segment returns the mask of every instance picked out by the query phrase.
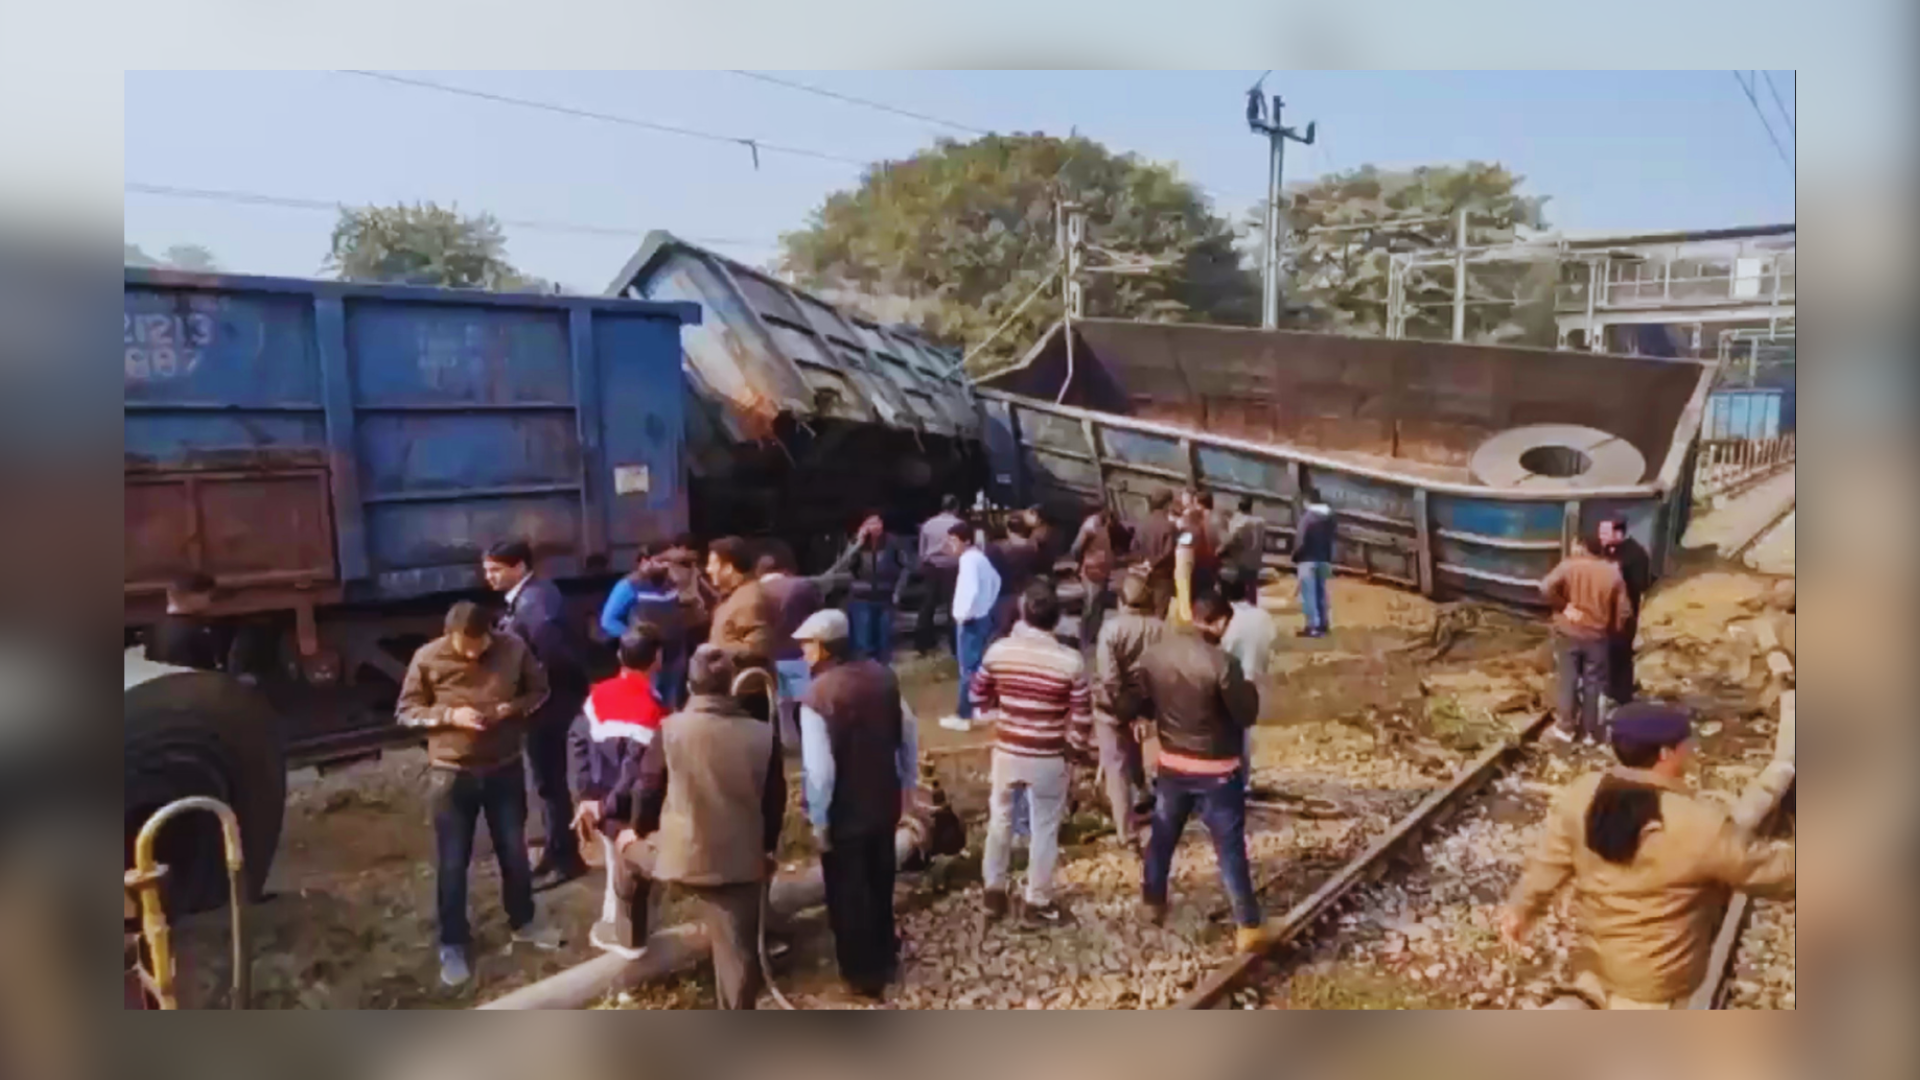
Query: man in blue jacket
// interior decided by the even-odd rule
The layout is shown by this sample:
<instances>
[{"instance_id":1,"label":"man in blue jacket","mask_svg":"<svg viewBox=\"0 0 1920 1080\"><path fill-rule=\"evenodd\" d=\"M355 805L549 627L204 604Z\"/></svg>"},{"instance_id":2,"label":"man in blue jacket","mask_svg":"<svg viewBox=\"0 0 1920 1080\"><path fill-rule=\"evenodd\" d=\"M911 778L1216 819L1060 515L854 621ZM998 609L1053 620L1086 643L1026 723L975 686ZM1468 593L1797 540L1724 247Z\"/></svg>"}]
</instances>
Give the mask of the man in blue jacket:
<instances>
[{"instance_id":1,"label":"man in blue jacket","mask_svg":"<svg viewBox=\"0 0 1920 1080\"><path fill-rule=\"evenodd\" d=\"M1304 511L1298 522L1292 553L1299 587L1299 597L1306 624L1297 634L1306 637L1323 637L1329 632L1330 620L1328 584L1332 575L1335 540L1335 520L1331 509L1313 488L1307 487L1300 492Z\"/></svg>"},{"instance_id":2,"label":"man in blue jacket","mask_svg":"<svg viewBox=\"0 0 1920 1080\"><path fill-rule=\"evenodd\" d=\"M542 856L534 868L535 880L549 887L584 875L587 870L572 830L573 808L568 782L568 732L587 695L590 681L582 645L566 623L562 597L555 584L533 574L531 547L523 540L507 540L492 545L483 557L483 572L489 586L504 595L508 608L500 627L523 640L546 671L551 695L531 719L526 735L526 759L531 781L543 805L545 835Z\"/></svg>"},{"instance_id":3,"label":"man in blue jacket","mask_svg":"<svg viewBox=\"0 0 1920 1080\"><path fill-rule=\"evenodd\" d=\"M601 610L598 626L608 639L618 644L629 630L644 623L653 627L660 637L660 656L653 675L653 687L660 701L672 707L684 699L686 660L691 648L682 597L671 582L671 568L665 560L669 544L661 543L647 546L634 571L615 584Z\"/></svg>"}]
</instances>

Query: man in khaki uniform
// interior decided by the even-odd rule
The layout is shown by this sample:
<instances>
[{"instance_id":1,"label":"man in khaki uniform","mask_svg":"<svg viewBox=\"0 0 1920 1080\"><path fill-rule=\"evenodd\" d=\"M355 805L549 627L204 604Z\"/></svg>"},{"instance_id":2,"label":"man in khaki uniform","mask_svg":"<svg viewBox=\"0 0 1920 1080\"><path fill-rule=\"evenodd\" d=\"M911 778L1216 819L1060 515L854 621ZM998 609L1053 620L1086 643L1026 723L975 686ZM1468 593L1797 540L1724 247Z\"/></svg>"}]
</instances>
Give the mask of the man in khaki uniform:
<instances>
[{"instance_id":1,"label":"man in khaki uniform","mask_svg":"<svg viewBox=\"0 0 1920 1080\"><path fill-rule=\"evenodd\" d=\"M1614 1009L1661 1009L1683 1005L1704 979L1718 922L1733 889L1768 897L1792 896L1795 882L1794 846L1788 841L1757 841L1734 823L1727 812L1693 793L1684 778L1691 757L1689 719L1679 707L1655 702L1638 702L1620 707L1612 717L1612 744L1620 765L1573 782L1555 799L1546 821L1546 834L1516 887L1500 926L1510 942L1521 943L1560 887L1571 882L1584 948L1576 959L1574 989L1590 1006Z\"/></svg>"}]
</instances>

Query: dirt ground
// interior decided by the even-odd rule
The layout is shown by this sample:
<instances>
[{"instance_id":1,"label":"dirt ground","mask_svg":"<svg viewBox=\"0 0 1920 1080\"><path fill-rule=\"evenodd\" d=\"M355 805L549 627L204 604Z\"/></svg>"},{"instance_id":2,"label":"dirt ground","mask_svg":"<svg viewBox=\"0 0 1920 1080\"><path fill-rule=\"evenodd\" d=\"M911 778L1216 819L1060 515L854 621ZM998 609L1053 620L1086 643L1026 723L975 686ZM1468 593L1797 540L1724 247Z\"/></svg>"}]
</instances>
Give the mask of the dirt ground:
<instances>
[{"instance_id":1,"label":"dirt ground","mask_svg":"<svg viewBox=\"0 0 1920 1080\"><path fill-rule=\"evenodd\" d=\"M325 775L297 774L292 781L286 822L266 901L250 909L256 1006L286 1008L469 1007L590 957L586 934L602 903L600 872L541 895L539 901L569 937L557 952L508 946L493 857L482 830L472 875L475 981L458 993L439 988L434 945L432 831L425 806L425 756L415 749ZM1320 640L1292 636L1302 624L1289 579L1262 596L1282 626L1256 741L1256 786L1286 788L1293 768L1306 758L1338 760L1353 770L1352 790L1415 791L1440 781L1458 761L1515 719L1543 709L1551 675L1546 636L1536 623L1486 609L1439 606L1407 592L1342 577L1332 583L1333 634ZM1643 650L1682 659L1652 660L1650 676L1710 701L1730 702L1756 657L1751 648L1728 644L1732 613L1751 620L1769 583L1750 574L1686 575L1657 594L1672 613L1643 621ZM977 848L986 802L986 732L956 734L936 724L954 705L957 675L951 657L903 657L896 664L920 722L920 742L973 835L972 864L906 887L926 907L977 879ZM226 915L217 913L183 921L178 938L185 1002L211 1006L221 1001ZM803 923L782 977L794 994L832 1000L830 948ZM704 977L649 991L634 1004L671 1007L711 1000ZM1744 699L1715 732L1741 738L1764 710ZM1100 829L1079 816L1074 850L1085 854ZM808 856L797 822L789 858ZM1703 665L1722 674L1702 678Z\"/></svg>"}]
</instances>

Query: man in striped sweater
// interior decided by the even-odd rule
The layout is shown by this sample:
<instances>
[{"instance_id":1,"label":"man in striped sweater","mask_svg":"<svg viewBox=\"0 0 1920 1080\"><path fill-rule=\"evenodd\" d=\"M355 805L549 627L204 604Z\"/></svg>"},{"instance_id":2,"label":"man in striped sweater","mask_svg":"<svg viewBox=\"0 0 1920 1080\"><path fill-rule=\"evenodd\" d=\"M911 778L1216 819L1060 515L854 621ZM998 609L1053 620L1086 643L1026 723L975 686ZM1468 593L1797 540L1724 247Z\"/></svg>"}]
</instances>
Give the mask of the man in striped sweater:
<instances>
[{"instance_id":1,"label":"man in striped sweater","mask_svg":"<svg viewBox=\"0 0 1920 1080\"><path fill-rule=\"evenodd\" d=\"M1082 655L1053 637L1061 613L1052 586L1043 581L1032 583L1020 598L1021 620L1009 635L990 646L970 688L975 707L995 719L996 739L992 757L990 818L984 859L985 899L988 918L1000 918L1008 909L1006 883L1011 853L1015 791L1026 788L1031 811L1031 842L1024 918L1032 926L1053 926L1062 924L1066 914L1052 901L1051 887L1058 856L1058 832L1067 806L1071 761L1085 759L1092 725L1090 682Z\"/></svg>"}]
</instances>

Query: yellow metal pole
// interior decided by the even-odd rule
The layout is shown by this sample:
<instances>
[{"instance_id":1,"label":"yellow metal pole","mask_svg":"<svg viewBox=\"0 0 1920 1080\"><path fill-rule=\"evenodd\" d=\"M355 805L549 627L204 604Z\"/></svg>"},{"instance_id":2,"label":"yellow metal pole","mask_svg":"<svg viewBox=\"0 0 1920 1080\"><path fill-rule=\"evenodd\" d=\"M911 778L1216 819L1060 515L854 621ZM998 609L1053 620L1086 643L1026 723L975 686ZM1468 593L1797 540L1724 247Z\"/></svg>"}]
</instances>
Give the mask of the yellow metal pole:
<instances>
[{"instance_id":1,"label":"yellow metal pole","mask_svg":"<svg viewBox=\"0 0 1920 1080\"><path fill-rule=\"evenodd\" d=\"M197 810L213 813L219 819L230 882L230 898L233 922L234 1008L244 1008L249 984L243 935L242 888L244 857L237 816L226 803L205 796L191 796L171 802L152 815L137 834L134 849L134 868L125 874L125 885L138 899L143 934L152 963L151 987L161 1010L178 1009L170 929L159 887L168 869L157 863L154 850L160 829L178 815Z\"/></svg>"}]
</instances>

